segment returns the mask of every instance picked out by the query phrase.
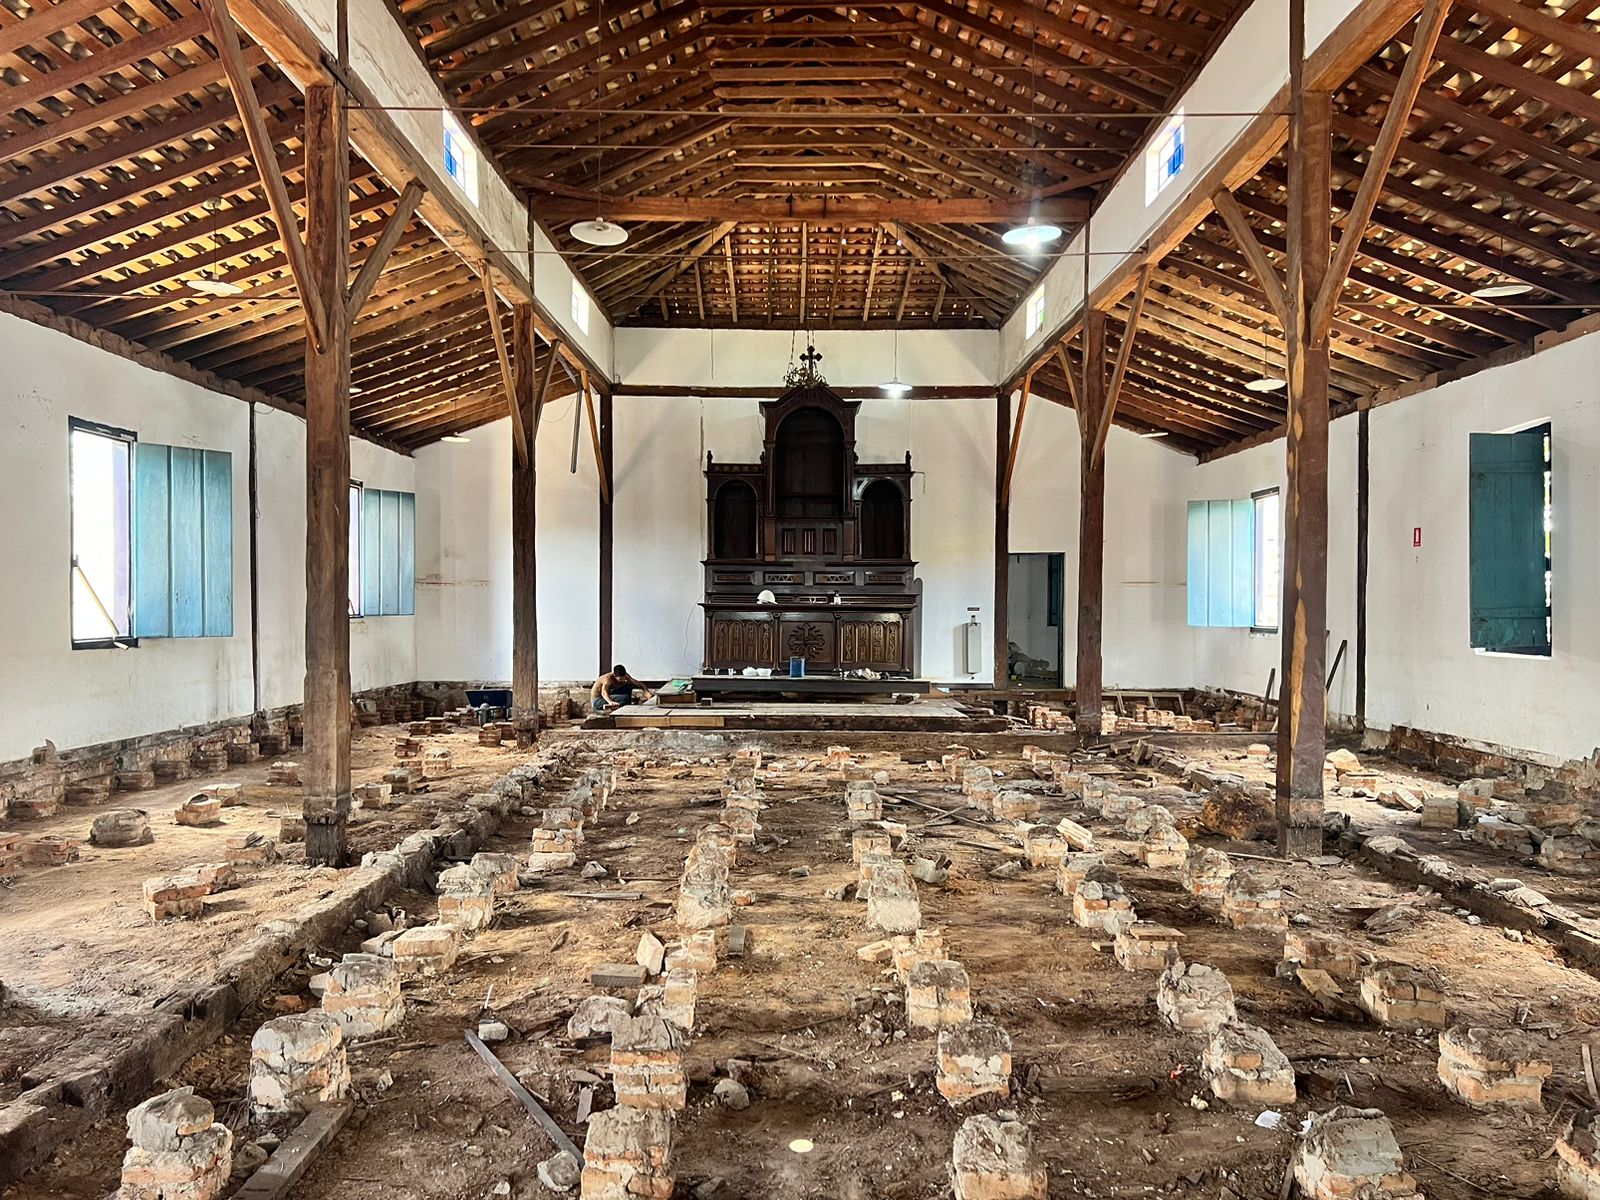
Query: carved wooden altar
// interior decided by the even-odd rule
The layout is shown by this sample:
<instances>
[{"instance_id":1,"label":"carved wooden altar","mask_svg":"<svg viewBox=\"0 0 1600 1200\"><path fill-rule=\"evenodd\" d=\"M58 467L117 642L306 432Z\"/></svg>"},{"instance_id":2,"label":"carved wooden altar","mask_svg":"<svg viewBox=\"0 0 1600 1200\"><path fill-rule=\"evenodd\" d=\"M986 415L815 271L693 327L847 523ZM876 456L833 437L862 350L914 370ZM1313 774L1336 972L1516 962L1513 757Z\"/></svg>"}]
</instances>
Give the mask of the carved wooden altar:
<instances>
[{"instance_id":1,"label":"carved wooden altar","mask_svg":"<svg viewBox=\"0 0 1600 1200\"><path fill-rule=\"evenodd\" d=\"M846 672L860 668L909 676L915 672L920 587L910 555L912 462L866 464L857 461L855 427L859 404L843 400L812 373L778 399L761 403L765 433L759 463L718 463L708 453L706 468L709 540L705 569L706 667L712 670L770 667L786 672L791 655L805 656L809 673ZM774 603L759 603L762 591L773 592Z\"/></svg>"}]
</instances>

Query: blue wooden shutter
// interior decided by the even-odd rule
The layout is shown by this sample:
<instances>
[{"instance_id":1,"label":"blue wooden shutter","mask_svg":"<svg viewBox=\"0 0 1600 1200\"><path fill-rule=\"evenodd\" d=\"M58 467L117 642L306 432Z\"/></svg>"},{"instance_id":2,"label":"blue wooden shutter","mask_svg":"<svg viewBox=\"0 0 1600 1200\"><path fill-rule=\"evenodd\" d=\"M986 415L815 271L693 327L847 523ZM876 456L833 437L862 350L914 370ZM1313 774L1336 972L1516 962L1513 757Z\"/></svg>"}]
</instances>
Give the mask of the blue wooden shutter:
<instances>
[{"instance_id":1,"label":"blue wooden shutter","mask_svg":"<svg viewBox=\"0 0 1600 1200\"><path fill-rule=\"evenodd\" d=\"M361 535L361 582L362 616L381 616L381 572L380 493L377 489L365 488L362 492Z\"/></svg>"},{"instance_id":2,"label":"blue wooden shutter","mask_svg":"<svg viewBox=\"0 0 1600 1200\"><path fill-rule=\"evenodd\" d=\"M1190 502L1188 509L1188 625L1200 627L1250 627L1253 623L1254 575L1254 503L1247 499Z\"/></svg>"},{"instance_id":3,"label":"blue wooden shutter","mask_svg":"<svg viewBox=\"0 0 1600 1200\"><path fill-rule=\"evenodd\" d=\"M133 526L134 606L132 626L135 637L171 637L171 585L169 505L169 454L166 446L140 442L134 445L134 503Z\"/></svg>"},{"instance_id":4,"label":"blue wooden shutter","mask_svg":"<svg viewBox=\"0 0 1600 1200\"><path fill-rule=\"evenodd\" d=\"M1187 611L1187 624L1192 627L1203 627L1207 625L1207 588L1209 553L1208 520L1208 503L1203 501L1191 501L1187 507L1188 522Z\"/></svg>"},{"instance_id":5,"label":"blue wooden shutter","mask_svg":"<svg viewBox=\"0 0 1600 1200\"><path fill-rule=\"evenodd\" d=\"M1472 434L1470 438L1469 544L1470 556L1470 635L1473 648L1528 653L1550 652L1545 574L1547 567L1544 524L1545 441L1549 425L1510 434Z\"/></svg>"},{"instance_id":6,"label":"blue wooden shutter","mask_svg":"<svg viewBox=\"0 0 1600 1200\"><path fill-rule=\"evenodd\" d=\"M222 636L232 635L232 551L231 454L141 442L135 445L134 531L134 634L144 638Z\"/></svg>"},{"instance_id":7,"label":"blue wooden shutter","mask_svg":"<svg viewBox=\"0 0 1600 1200\"><path fill-rule=\"evenodd\" d=\"M231 453L205 450L202 454L203 544L203 637L231 637L233 633L233 531Z\"/></svg>"},{"instance_id":8,"label":"blue wooden shutter","mask_svg":"<svg viewBox=\"0 0 1600 1200\"><path fill-rule=\"evenodd\" d=\"M415 575L415 496L410 493L398 493L400 505L399 512L398 569L398 613L402 615L414 615Z\"/></svg>"}]
</instances>

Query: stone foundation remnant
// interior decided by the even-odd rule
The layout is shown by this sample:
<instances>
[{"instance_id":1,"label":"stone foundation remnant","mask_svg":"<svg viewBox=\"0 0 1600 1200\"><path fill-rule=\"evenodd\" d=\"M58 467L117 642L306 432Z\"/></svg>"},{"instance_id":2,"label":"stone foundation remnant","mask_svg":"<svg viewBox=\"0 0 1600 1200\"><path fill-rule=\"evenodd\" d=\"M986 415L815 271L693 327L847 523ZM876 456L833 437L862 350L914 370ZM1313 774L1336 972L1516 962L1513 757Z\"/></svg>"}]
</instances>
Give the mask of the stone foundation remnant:
<instances>
[{"instance_id":1,"label":"stone foundation remnant","mask_svg":"<svg viewBox=\"0 0 1600 1200\"><path fill-rule=\"evenodd\" d=\"M874 866L867 888L867 918L870 923L888 933L912 933L921 926L921 910L916 887L903 863L892 860Z\"/></svg>"},{"instance_id":2,"label":"stone foundation remnant","mask_svg":"<svg viewBox=\"0 0 1600 1200\"><path fill-rule=\"evenodd\" d=\"M967 1119L957 1131L953 1146L952 1169L955 1200L1045 1200L1048 1190L1048 1174L1045 1164L1035 1151L1030 1129L1018 1121L1004 1121L990 1115L977 1115Z\"/></svg>"},{"instance_id":3,"label":"stone foundation remnant","mask_svg":"<svg viewBox=\"0 0 1600 1200\"><path fill-rule=\"evenodd\" d=\"M496 888L492 878L481 873L469 864L459 864L442 871L439 877L438 923L456 926L466 932L474 932L488 926L493 916L493 904Z\"/></svg>"},{"instance_id":4,"label":"stone foundation remnant","mask_svg":"<svg viewBox=\"0 0 1600 1200\"><path fill-rule=\"evenodd\" d=\"M340 1021L326 1012L309 1012L280 1017L262 1024L252 1039L250 1101L254 1114L305 1113L314 1105L345 1098L351 1086Z\"/></svg>"},{"instance_id":5,"label":"stone foundation remnant","mask_svg":"<svg viewBox=\"0 0 1600 1200\"><path fill-rule=\"evenodd\" d=\"M179 875L144 880L142 892L145 911L153 920L164 920L179 917L198 917L204 914L203 898L212 892L211 884L192 871Z\"/></svg>"},{"instance_id":6,"label":"stone foundation remnant","mask_svg":"<svg viewBox=\"0 0 1600 1200\"><path fill-rule=\"evenodd\" d=\"M1297 963L1302 967L1323 971L1336 978L1353 979L1359 977L1365 964L1362 954L1353 943L1337 935L1302 929L1288 929L1284 935L1283 961Z\"/></svg>"},{"instance_id":7,"label":"stone foundation remnant","mask_svg":"<svg viewBox=\"0 0 1600 1200\"><path fill-rule=\"evenodd\" d=\"M857 824L879 821L883 816L883 802L873 783L869 780L848 783L845 797L848 821Z\"/></svg>"},{"instance_id":8,"label":"stone foundation remnant","mask_svg":"<svg viewBox=\"0 0 1600 1200\"><path fill-rule=\"evenodd\" d=\"M1447 1025L1443 978L1431 968L1401 963L1380 963L1368 968L1361 978L1360 1005L1379 1023L1391 1026L1444 1029Z\"/></svg>"},{"instance_id":9,"label":"stone foundation remnant","mask_svg":"<svg viewBox=\"0 0 1600 1200\"><path fill-rule=\"evenodd\" d=\"M1456 1026L1439 1035L1438 1076L1447 1089L1467 1104L1477 1107L1504 1105L1538 1110L1542 1108L1542 1084L1552 1073L1552 1063L1537 1052L1529 1040L1515 1031L1499 1031L1476 1027Z\"/></svg>"},{"instance_id":10,"label":"stone foundation remnant","mask_svg":"<svg viewBox=\"0 0 1600 1200\"><path fill-rule=\"evenodd\" d=\"M1171 964L1162 974L1158 982L1156 998L1158 1012L1179 1032L1213 1035L1236 1018L1233 991L1225 975L1215 968L1202 964L1185 964L1180 960Z\"/></svg>"},{"instance_id":11,"label":"stone foundation remnant","mask_svg":"<svg viewBox=\"0 0 1600 1200\"><path fill-rule=\"evenodd\" d=\"M430 924L407 929L390 943L392 956L403 978L430 977L441 973L453 965L459 951L461 932L454 926L443 924Z\"/></svg>"},{"instance_id":12,"label":"stone foundation remnant","mask_svg":"<svg viewBox=\"0 0 1600 1200\"><path fill-rule=\"evenodd\" d=\"M203 794L198 794L185 801L174 811L173 818L175 823L187 826L207 826L221 822L221 810L223 806L221 799Z\"/></svg>"},{"instance_id":13,"label":"stone foundation remnant","mask_svg":"<svg viewBox=\"0 0 1600 1200\"><path fill-rule=\"evenodd\" d=\"M97 815L92 821L89 842L98 847L123 847L145 845L154 841L147 811L138 809L117 809Z\"/></svg>"},{"instance_id":14,"label":"stone foundation remnant","mask_svg":"<svg viewBox=\"0 0 1600 1200\"><path fill-rule=\"evenodd\" d=\"M887 833L877 829L855 829L851 836L852 863L859 867L868 854L877 854L886 858L892 856L892 846L890 837Z\"/></svg>"},{"instance_id":15,"label":"stone foundation remnant","mask_svg":"<svg viewBox=\"0 0 1600 1200\"><path fill-rule=\"evenodd\" d=\"M227 1126L215 1120L212 1104L186 1087L151 1097L129 1111L127 1118L128 1135L132 1143L123 1160L120 1187L113 1200L212 1200L226 1192L232 1168L233 1135Z\"/></svg>"},{"instance_id":16,"label":"stone foundation remnant","mask_svg":"<svg viewBox=\"0 0 1600 1200\"><path fill-rule=\"evenodd\" d=\"M1296 1099L1295 1074L1290 1062L1264 1030L1254 1025L1236 1022L1225 1025L1210 1038L1203 1060L1213 1094L1223 1102L1245 1106L1281 1107L1294 1104Z\"/></svg>"},{"instance_id":17,"label":"stone foundation remnant","mask_svg":"<svg viewBox=\"0 0 1600 1200\"><path fill-rule=\"evenodd\" d=\"M1114 956L1124 969L1131 971L1162 971L1180 957L1179 948L1184 935L1177 930L1151 922L1137 921L1118 930L1114 946Z\"/></svg>"},{"instance_id":18,"label":"stone foundation remnant","mask_svg":"<svg viewBox=\"0 0 1600 1200\"><path fill-rule=\"evenodd\" d=\"M1237 930L1256 929L1281 930L1287 925L1282 909L1282 891L1278 884L1254 872L1245 871L1234 874L1224 892L1221 907L1221 916Z\"/></svg>"},{"instance_id":19,"label":"stone foundation remnant","mask_svg":"<svg viewBox=\"0 0 1600 1200\"><path fill-rule=\"evenodd\" d=\"M1057 868L1056 877L1056 885L1063 895L1070 898L1074 897L1078 888L1091 871L1105 868L1103 853L1071 853L1065 856Z\"/></svg>"},{"instance_id":20,"label":"stone foundation remnant","mask_svg":"<svg viewBox=\"0 0 1600 1200\"><path fill-rule=\"evenodd\" d=\"M1003 790L996 793L989 803L989 814L997 820L1022 821L1031 821L1039 815L1041 806L1038 797L1031 793L1018 790Z\"/></svg>"},{"instance_id":21,"label":"stone foundation remnant","mask_svg":"<svg viewBox=\"0 0 1600 1200\"><path fill-rule=\"evenodd\" d=\"M936 1086L941 1095L953 1105L960 1105L983 1095L1008 1096L1012 1062L1012 1043L1008 1034L996 1024L988 1020L976 1019L961 1025L941 1029L938 1036Z\"/></svg>"},{"instance_id":22,"label":"stone foundation remnant","mask_svg":"<svg viewBox=\"0 0 1600 1200\"><path fill-rule=\"evenodd\" d=\"M921 961L912 970L907 978L905 1004L907 1023L913 1027L933 1031L966 1024L972 1019L970 980L964 967L951 959Z\"/></svg>"},{"instance_id":23,"label":"stone foundation remnant","mask_svg":"<svg viewBox=\"0 0 1600 1200\"><path fill-rule=\"evenodd\" d=\"M1114 935L1125 926L1133 923L1136 918L1131 898L1108 868L1102 868L1079 883L1073 897L1073 920L1079 927L1095 929Z\"/></svg>"},{"instance_id":24,"label":"stone foundation remnant","mask_svg":"<svg viewBox=\"0 0 1600 1200\"><path fill-rule=\"evenodd\" d=\"M612 1080L619 1105L639 1109L680 1110L686 1106L687 1082L681 1055L683 1034L677 1026L660 1017L646 1015L635 1017L618 1015L611 1022L611 1058Z\"/></svg>"},{"instance_id":25,"label":"stone foundation remnant","mask_svg":"<svg viewBox=\"0 0 1600 1200\"><path fill-rule=\"evenodd\" d=\"M1233 865L1227 854L1217 848L1191 848L1184 866L1183 883L1191 895L1202 898L1222 899L1234 874Z\"/></svg>"},{"instance_id":26,"label":"stone foundation remnant","mask_svg":"<svg viewBox=\"0 0 1600 1200\"><path fill-rule=\"evenodd\" d=\"M1153 869L1168 869L1186 866L1189 852L1189 842L1172 823L1155 822L1139 843L1138 854L1141 862L1147 867Z\"/></svg>"},{"instance_id":27,"label":"stone foundation remnant","mask_svg":"<svg viewBox=\"0 0 1600 1200\"><path fill-rule=\"evenodd\" d=\"M1293 1159L1293 1173L1303 1195L1310 1200L1423 1200L1413 1177L1405 1171L1403 1156L1388 1120L1380 1110L1339 1106L1324 1114L1314 1115Z\"/></svg>"},{"instance_id":28,"label":"stone foundation remnant","mask_svg":"<svg viewBox=\"0 0 1600 1200\"><path fill-rule=\"evenodd\" d=\"M676 1183L671 1170L673 1119L669 1112L620 1106L595 1114L590 1120L584 1146L584 1161L580 1189L581 1200L670 1200Z\"/></svg>"},{"instance_id":29,"label":"stone foundation remnant","mask_svg":"<svg viewBox=\"0 0 1600 1200\"><path fill-rule=\"evenodd\" d=\"M276 842L263 834L254 831L247 833L230 836L225 843L225 858L233 867L264 865L276 862L278 857Z\"/></svg>"},{"instance_id":30,"label":"stone foundation remnant","mask_svg":"<svg viewBox=\"0 0 1600 1200\"><path fill-rule=\"evenodd\" d=\"M353 953L347 955L328 972L327 985L321 1000L321 1009L339 1021L346 1039L372 1037L398 1026L404 1015L399 968L393 959L371 954Z\"/></svg>"}]
</instances>

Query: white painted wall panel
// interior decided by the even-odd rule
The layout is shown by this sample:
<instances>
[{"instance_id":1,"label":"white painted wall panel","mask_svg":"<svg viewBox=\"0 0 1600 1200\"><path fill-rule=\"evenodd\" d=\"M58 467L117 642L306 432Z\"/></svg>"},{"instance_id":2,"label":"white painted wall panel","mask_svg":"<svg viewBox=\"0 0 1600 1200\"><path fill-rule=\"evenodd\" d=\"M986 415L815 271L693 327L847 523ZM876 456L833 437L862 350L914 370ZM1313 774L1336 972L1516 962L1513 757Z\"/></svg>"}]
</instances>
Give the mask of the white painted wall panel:
<instances>
[{"instance_id":1,"label":"white painted wall panel","mask_svg":"<svg viewBox=\"0 0 1600 1200\"><path fill-rule=\"evenodd\" d=\"M0 314L0 356L8 428L0 443L0 485L12 515L0 528L0 761L23 756L48 737L63 749L248 714L252 708L248 526L249 409L245 403L147 368L18 318ZM141 440L224 451L232 455L234 554L233 636L226 638L147 639L129 650L72 650L69 597L70 541L67 436L69 416L133 430ZM271 707L299 701L304 675L304 426L295 416L258 408L262 704ZM352 630L352 677L356 689L415 679L414 619L391 617L358 622ZM413 461L359 440L351 448L356 470L377 486L411 490Z\"/></svg>"}]
</instances>

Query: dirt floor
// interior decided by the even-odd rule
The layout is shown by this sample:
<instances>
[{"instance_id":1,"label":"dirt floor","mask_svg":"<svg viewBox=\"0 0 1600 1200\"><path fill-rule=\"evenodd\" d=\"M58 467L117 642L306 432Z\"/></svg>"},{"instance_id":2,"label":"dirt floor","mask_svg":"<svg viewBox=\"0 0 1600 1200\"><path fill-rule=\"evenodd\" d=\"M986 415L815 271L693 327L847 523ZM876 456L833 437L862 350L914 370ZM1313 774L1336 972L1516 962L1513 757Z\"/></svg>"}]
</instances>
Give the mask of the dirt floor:
<instances>
[{"instance_id":1,"label":"dirt floor","mask_svg":"<svg viewBox=\"0 0 1600 1200\"><path fill-rule=\"evenodd\" d=\"M1554 1065L1544 1114L1475 1113L1450 1098L1436 1079L1436 1037L1326 1018L1296 982L1275 977L1282 936L1228 928L1181 887L1176 872L1141 868L1121 830L1060 796L1044 794L1041 821L1070 816L1094 829L1142 915L1183 931L1185 959L1221 968L1233 984L1241 1018L1266 1028L1295 1065L1302 1095L1281 1132L1256 1126L1257 1110L1231 1110L1214 1101L1198 1069L1204 1040L1172 1033L1153 1008L1154 974L1122 971L1101 935L1077 928L1049 870L992 879L989 870L1020 855L1006 826L973 827L903 801L885 811L954 863L946 887L921 887L924 926L943 928L948 953L969 970L976 1013L996 1020L1014 1039L1013 1096L967 1110L1009 1109L1030 1123L1051 1170L1051 1197L1277 1198L1299 1120L1339 1102L1383 1109L1428 1197L1553 1195L1547 1150L1584 1091L1579 1047L1600 1021L1600 980L1563 964L1548 944L1467 917L1350 861L1324 866L1247 861L1284 885L1286 911L1388 959L1430 963L1446 975L1453 1021L1522 1028L1547 1042ZM947 1196L951 1140L962 1118L933 1089L933 1036L905 1029L901 989L890 972L858 959L857 948L882 936L866 924L864 903L824 894L855 878L838 774L780 750L766 775L761 842L740 852L734 883L755 895L734 917L749 929L749 954L701 977L688 1109L679 1116L674 1155L681 1197L759 1200L810 1196L862 1200ZM461 1037L490 1011L514 1030L497 1051L581 1147L580 1090L591 1086L594 1110L610 1106L606 1044L571 1045L564 1029L596 963L632 960L642 930L672 941L675 883L695 831L718 814L723 762L662 760L654 770L626 772L579 854L608 873L590 882L571 869L511 895L444 978L407 986L407 1019L396 1035L351 1048L360 1108L291 1194L298 1200L373 1200L545 1196L534 1169L554 1148ZM205 970L222 932L244 930L277 904L304 900L307 872L287 865L240 896L249 909L155 932L137 911L137 882L160 866L125 866L115 894L96 873L92 898L63 883L27 880L8 896L5 932L26 933L29 986L56 989L86 978L100 1002L159 995L168 972ZM112 1114L5 1196L25 1200L99 1198L114 1188L124 1143L121 1114ZM172 1082L194 1084L245 1139L257 1136L242 1105L252 1028L272 1013L257 1010ZM962 803L952 783L893 752L876 752L857 760L891 773L890 796L948 810ZM1505 872L1575 901L1583 884L1505 860ZM538 820L514 814L485 849L522 852ZM709 1085L732 1072L748 1085L754 1103L741 1112L718 1105ZM1482 867L1493 852L1406 828L1403 835ZM1199 802L1168 780L1120 767L1151 782L1151 797L1185 812ZM1405 904L1398 931L1374 937L1360 923L1376 908ZM1354 800L1362 824L1415 825L1415 820ZM1018 754L986 761L1013 780L1032 776ZM372 730L357 761L375 771L385 740ZM481 782L508 769L515 755L486 751ZM281 987L308 1004L309 964ZM132 855L170 850L173 867L197 859L163 840ZM267 820L264 796L229 821ZM106 901L137 913L104 929ZM408 913L431 913L432 896L400 898ZM354 949L362 934L353 929L327 956ZM640 893L641 899L586 899L594 891ZM396 841L402 826L356 839ZM1263 856L1269 848L1199 840Z\"/></svg>"},{"instance_id":2,"label":"dirt floor","mask_svg":"<svg viewBox=\"0 0 1600 1200\"><path fill-rule=\"evenodd\" d=\"M149 1011L181 986L212 974L219 958L255 933L258 927L332 891L340 873L305 865L303 845L279 844L279 863L241 870L241 886L210 897L203 920L153 923L142 908L143 881L225 858L224 845L229 836L256 830L276 839L281 817L300 811L300 789L266 784L268 759L214 776L117 796L105 805L63 808L57 817L14 827L25 837L61 833L84 840L77 861L61 866L21 866L0 891L0 979L9 991L9 1002L0 1009L0 1101L12 1099L29 1071L70 1035L88 1053L101 1038L116 1039L130 1016ZM457 730L425 740L452 749L453 771L390 810L353 813L349 836L354 853L393 848L408 832L430 826L439 807L487 787L527 756L512 749L479 746L474 730ZM117 807L148 811L155 841L142 847L100 848L87 841L94 816ZM224 808L220 824L196 828L174 823L172 811L209 782L242 783L242 804ZM378 781L394 762L393 744L401 726L360 729L352 736L353 782Z\"/></svg>"}]
</instances>

